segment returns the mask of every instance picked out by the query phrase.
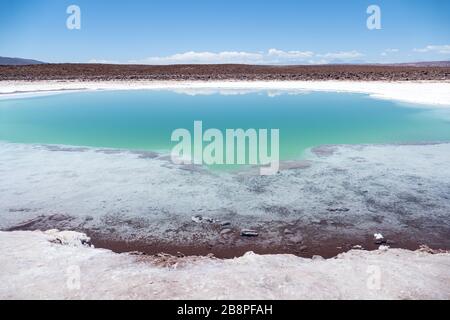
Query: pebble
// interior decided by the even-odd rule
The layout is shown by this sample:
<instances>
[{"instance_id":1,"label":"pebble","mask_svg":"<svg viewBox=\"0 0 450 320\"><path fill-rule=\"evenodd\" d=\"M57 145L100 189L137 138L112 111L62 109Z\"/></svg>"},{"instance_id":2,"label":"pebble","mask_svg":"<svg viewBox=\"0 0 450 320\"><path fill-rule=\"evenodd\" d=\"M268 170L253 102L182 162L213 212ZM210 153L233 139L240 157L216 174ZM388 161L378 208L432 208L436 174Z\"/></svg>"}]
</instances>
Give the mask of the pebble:
<instances>
[{"instance_id":1,"label":"pebble","mask_svg":"<svg viewBox=\"0 0 450 320\"><path fill-rule=\"evenodd\" d=\"M258 232L254 230L248 229L242 229L241 232L241 236L252 237L256 237L258 236Z\"/></svg>"},{"instance_id":2,"label":"pebble","mask_svg":"<svg viewBox=\"0 0 450 320\"><path fill-rule=\"evenodd\" d=\"M307 246L303 245L304 246L300 246L299 250L300 248L300 251L305 251L309 248Z\"/></svg>"},{"instance_id":3,"label":"pebble","mask_svg":"<svg viewBox=\"0 0 450 320\"><path fill-rule=\"evenodd\" d=\"M382 234L380 233L376 233L375 232L374 237L376 240L380 240L384 238Z\"/></svg>"},{"instance_id":4,"label":"pebble","mask_svg":"<svg viewBox=\"0 0 450 320\"><path fill-rule=\"evenodd\" d=\"M191 218L195 223L201 223L205 222L210 223L214 223L214 219L208 217L204 217L200 215L196 215Z\"/></svg>"},{"instance_id":5,"label":"pebble","mask_svg":"<svg viewBox=\"0 0 450 320\"><path fill-rule=\"evenodd\" d=\"M322 256L318 255L313 255L312 260L325 260Z\"/></svg>"},{"instance_id":6,"label":"pebble","mask_svg":"<svg viewBox=\"0 0 450 320\"><path fill-rule=\"evenodd\" d=\"M327 208L327 211L332 212L347 212L351 210L348 208Z\"/></svg>"},{"instance_id":7,"label":"pebble","mask_svg":"<svg viewBox=\"0 0 450 320\"><path fill-rule=\"evenodd\" d=\"M294 234L291 230L287 229L285 229L284 232L285 235L293 235Z\"/></svg>"},{"instance_id":8,"label":"pebble","mask_svg":"<svg viewBox=\"0 0 450 320\"><path fill-rule=\"evenodd\" d=\"M387 241L381 233L375 233L374 236L375 244L379 245L386 244L387 242Z\"/></svg>"}]
</instances>

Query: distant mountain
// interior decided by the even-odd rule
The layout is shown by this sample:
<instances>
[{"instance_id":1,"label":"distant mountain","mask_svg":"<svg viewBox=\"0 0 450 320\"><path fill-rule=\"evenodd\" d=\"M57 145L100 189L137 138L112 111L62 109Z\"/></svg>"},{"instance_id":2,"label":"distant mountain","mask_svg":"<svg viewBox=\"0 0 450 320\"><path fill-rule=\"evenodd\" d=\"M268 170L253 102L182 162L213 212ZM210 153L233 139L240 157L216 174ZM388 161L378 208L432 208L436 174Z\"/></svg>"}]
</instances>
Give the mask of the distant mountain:
<instances>
[{"instance_id":1,"label":"distant mountain","mask_svg":"<svg viewBox=\"0 0 450 320\"><path fill-rule=\"evenodd\" d=\"M18 58L2 57L0 57L0 65L28 65L45 64L45 62L43 62L35 60Z\"/></svg>"},{"instance_id":2,"label":"distant mountain","mask_svg":"<svg viewBox=\"0 0 450 320\"><path fill-rule=\"evenodd\" d=\"M418 62L404 63L400 63L394 64L392 65L401 66L406 66L425 67L450 67L450 61L429 61L427 62Z\"/></svg>"},{"instance_id":3,"label":"distant mountain","mask_svg":"<svg viewBox=\"0 0 450 320\"><path fill-rule=\"evenodd\" d=\"M328 65L350 65L373 66L384 66L415 67L450 67L450 61L426 61L416 62L394 63L373 63L360 60L345 61L339 60L333 60L328 63Z\"/></svg>"}]
</instances>

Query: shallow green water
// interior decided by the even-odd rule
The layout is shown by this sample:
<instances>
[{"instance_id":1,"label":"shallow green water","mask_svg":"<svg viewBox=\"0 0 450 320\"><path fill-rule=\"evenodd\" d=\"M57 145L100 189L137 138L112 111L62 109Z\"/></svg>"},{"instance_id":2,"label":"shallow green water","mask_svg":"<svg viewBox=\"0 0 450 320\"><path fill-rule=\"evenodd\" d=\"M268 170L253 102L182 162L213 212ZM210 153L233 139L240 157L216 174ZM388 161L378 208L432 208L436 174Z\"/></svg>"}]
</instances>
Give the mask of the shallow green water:
<instances>
[{"instance_id":1,"label":"shallow green water","mask_svg":"<svg viewBox=\"0 0 450 320\"><path fill-rule=\"evenodd\" d=\"M389 143L439 141L450 141L450 111L408 106L389 101L372 99L361 94L325 93L286 94L271 96L264 92L234 95L188 95L164 91L105 91L101 92L80 92L0 101L0 140L14 142L56 144L164 151L170 150L176 144L170 141L172 130L179 128L193 129L193 120L201 120L205 130L209 128L225 129L272 128L280 129L280 159L291 159L299 157L306 148L326 144Z\"/></svg>"}]
</instances>

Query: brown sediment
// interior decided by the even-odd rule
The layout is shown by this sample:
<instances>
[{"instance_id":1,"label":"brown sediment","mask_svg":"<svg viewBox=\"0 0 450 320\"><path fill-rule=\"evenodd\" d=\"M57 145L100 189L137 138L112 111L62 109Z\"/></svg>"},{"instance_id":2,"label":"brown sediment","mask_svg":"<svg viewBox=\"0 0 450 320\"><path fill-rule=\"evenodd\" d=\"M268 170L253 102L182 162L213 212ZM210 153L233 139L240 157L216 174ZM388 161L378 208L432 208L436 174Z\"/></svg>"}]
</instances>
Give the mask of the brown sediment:
<instances>
[{"instance_id":1,"label":"brown sediment","mask_svg":"<svg viewBox=\"0 0 450 320\"><path fill-rule=\"evenodd\" d=\"M91 243L98 248L108 249L117 253L125 253L136 252L148 255L167 254L175 256L203 256L212 255L217 258L226 259L239 257L250 251L259 254L292 254L300 257L311 258L314 256L321 256L324 258L331 258L336 256L341 253L354 249L375 250L379 248L380 244L375 243L374 239L370 237L355 239L351 240L347 238L335 239L330 239L319 243L313 240L309 241L307 240L298 245L294 245L268 244L257 240L257 238L249 239L244 243L234 244L222 244L218 243L212 244L187 244L163 242L148 242L141 240L128 240L116 239L94 234L88 234L91 238ZM422 243L409 239L396 239L395 243L382 243L392 248L399 248L413 250L419 249Z\"/></svg>"},{"instance_id":2,"label":"brown sediment","mask_svg":"<svg viewBox=\"0 0 450 320\"><path fill-rule=\"evenodd\" d=\"M409 81L432 80L450 80L450 67L448 62L428 64L370 65L309 65L275 66L231 64L209 65L162 65L158 66L144 65L119 65L97 64L48 64L17 66L10 66L4 65L0 66L0 80L23 80L27 81L44 80L84 80L88 81L129 80L199 80L203 81L216 80L243 80L247 81L260 80L342 80L365 81Z\"/></svg>"},{"instance_id":3,"label":"brown sediment","mask_svg":"<svg viewBox=\"0 0 450 320\"><path fill-rule=\"evenodd\" d=\"M374 250L383 244L395 248L417 250L422 245L427 245L433 249L450 250L450 242L446 228L433 227L425 228L420 222L408 221L408 228L394 230L390 228L370 228L371 230L356 228L353 225L324 220L306 223L301 220L288 222L284 221L267 221L253 225L248 221L240 223L255 230L258 235L253 237L246 237L241 235L242 228L227 222L225 227L216 222L200 223L188 222L180 224L168 234L167 232L153 233L151 226L147 226L148 232L146 236L142 231L146 226L137 222L131 226L136 230L140 230L140 237L129 232L116 230L117 225L126 225L126 221L112 224L110 228L90 228L83 224L77 224L73 217L62 214L55 214L47 216L40 216L23 222L4 230L7 231L26 231L55 229L76 231L85 233L91 238L91 242L95 247L109 249L117 253L138 252L147 255L167 254L177 256L202 256L213 255L218 258L232 258L241 256L247 252L252 251L259 254L291 254L302 257L310 258L316 255L326 258L330 258L355 248L361 248L367 250ZM385 238L382 242L375 242L373 232L382 233ZM330 208L333 212L349 210L345 208ZM277 210L282 213L280 208L270 207L266 210Z\"/></svg>"}]
</instances>

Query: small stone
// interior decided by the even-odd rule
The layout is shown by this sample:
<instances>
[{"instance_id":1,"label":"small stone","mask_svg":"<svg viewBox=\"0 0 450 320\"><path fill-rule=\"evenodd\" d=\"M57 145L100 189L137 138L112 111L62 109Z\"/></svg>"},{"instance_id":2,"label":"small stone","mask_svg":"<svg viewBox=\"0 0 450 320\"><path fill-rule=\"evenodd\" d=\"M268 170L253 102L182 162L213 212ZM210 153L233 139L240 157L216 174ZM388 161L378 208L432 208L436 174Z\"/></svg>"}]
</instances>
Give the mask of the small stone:
<instances>
[{"instance_id":1,"label":"small stone","mask_svg":"<svg viewBox=\"0 0 450 320\"><path fill-rule=\"evenodd\" d=\"M363 247L360 245L355 245L351 248L353 249L358 250L363 250Z\"/></svg>"},{"instance_id":2,"label":"small stone","mask_svg":"<svg viewBox=\"0 0 450 320\"><path fill-rule=\"evenodd\" d=\"M250 237L256 237L258 236L258 232L254 230L248 229L242 229L241 232L241 236Z\"/></svg>"},{"instance_id":3,"label":"small stone","mask_svg":"<svg viewBox=\"0 0 450 320\"><path fill-rule=\"evenodd\" d=\"M332 212L347 212L351 210L348 208L327 208L327 211Z\"/></svg>"},{"instance_id":4,"label":"small stone","mask_svg":"<svg viewBox=\"0 0 450 320\"><path fill-rule=\"evenodd\" d=\"M191 218L195 223L214 223L214 219L208 217L204 217L201 215L196 215Z\"/></svg>"},{"instance_id":5,"label":"small stone","mask_svg":"<svg viewBox=\"0 0 450 320\"><path fill-rule=\"evenodd\" d=\"M219 224L223 227L230 226L231 224L232 223L228 221L224 221Z\"/></svg>"},{"instance_id":6,"label":"small stone","mask_svg":"<svg viewBox=\"0 0 450 320\"><path fill-rule=\"evenodd\" d=\"M305 251L309 248L307 246L303 245L304 246L300 246L299 250L300 248L300 251Z\"/></svg>"},{"instance_id":7,"label":"small stone","mask_svg":"<svg viewBox=\"0 0 450 320\"><path fill-rule=\"evenodd\" d=\"M285 235L293 235L294 234L291 230L287 229L285 229L284 232Z\"/></svg>"},{"instance_id":8,"label":"small stone","mask_svg":"<svg viewBox=\"0 0 450 320\"><path fill-rule=\"evenodd\" d=\"M128 252L127 254L132 255L142 256L145 255L143 252L137 251L130 251L132 252Z\"/></svg>"},{"instance_id":9,"label":"small stone","mask_svg":"<svg viewBox=\"0 0 450 320\"><path fill-rule=\"evenodd\" d=\"M375 244L379 245L384 244L386 244L387 240L383 238L385 237L380 233L376 233L374 234Z\"/></svg>"},{"instance_id":10,"label":"small stone","mask_svg":"<svg viewBox=\"0 0 450 320\"><path fill-rule=\"evenodd\" d=\"M325 260L322 256L318 255L313 255L312 260Z\"/></svg>"},{"instance_id":11,"label":"small stone","mask_svg":"<svg viewBox=\"0 0 450 320\"><path fill-rule=\"evenodd\" d=\"M376 233L375 232L374 237L376 240L380 240L384 238L382 234L380 233Z\"/></svg>"}]
</instances>

